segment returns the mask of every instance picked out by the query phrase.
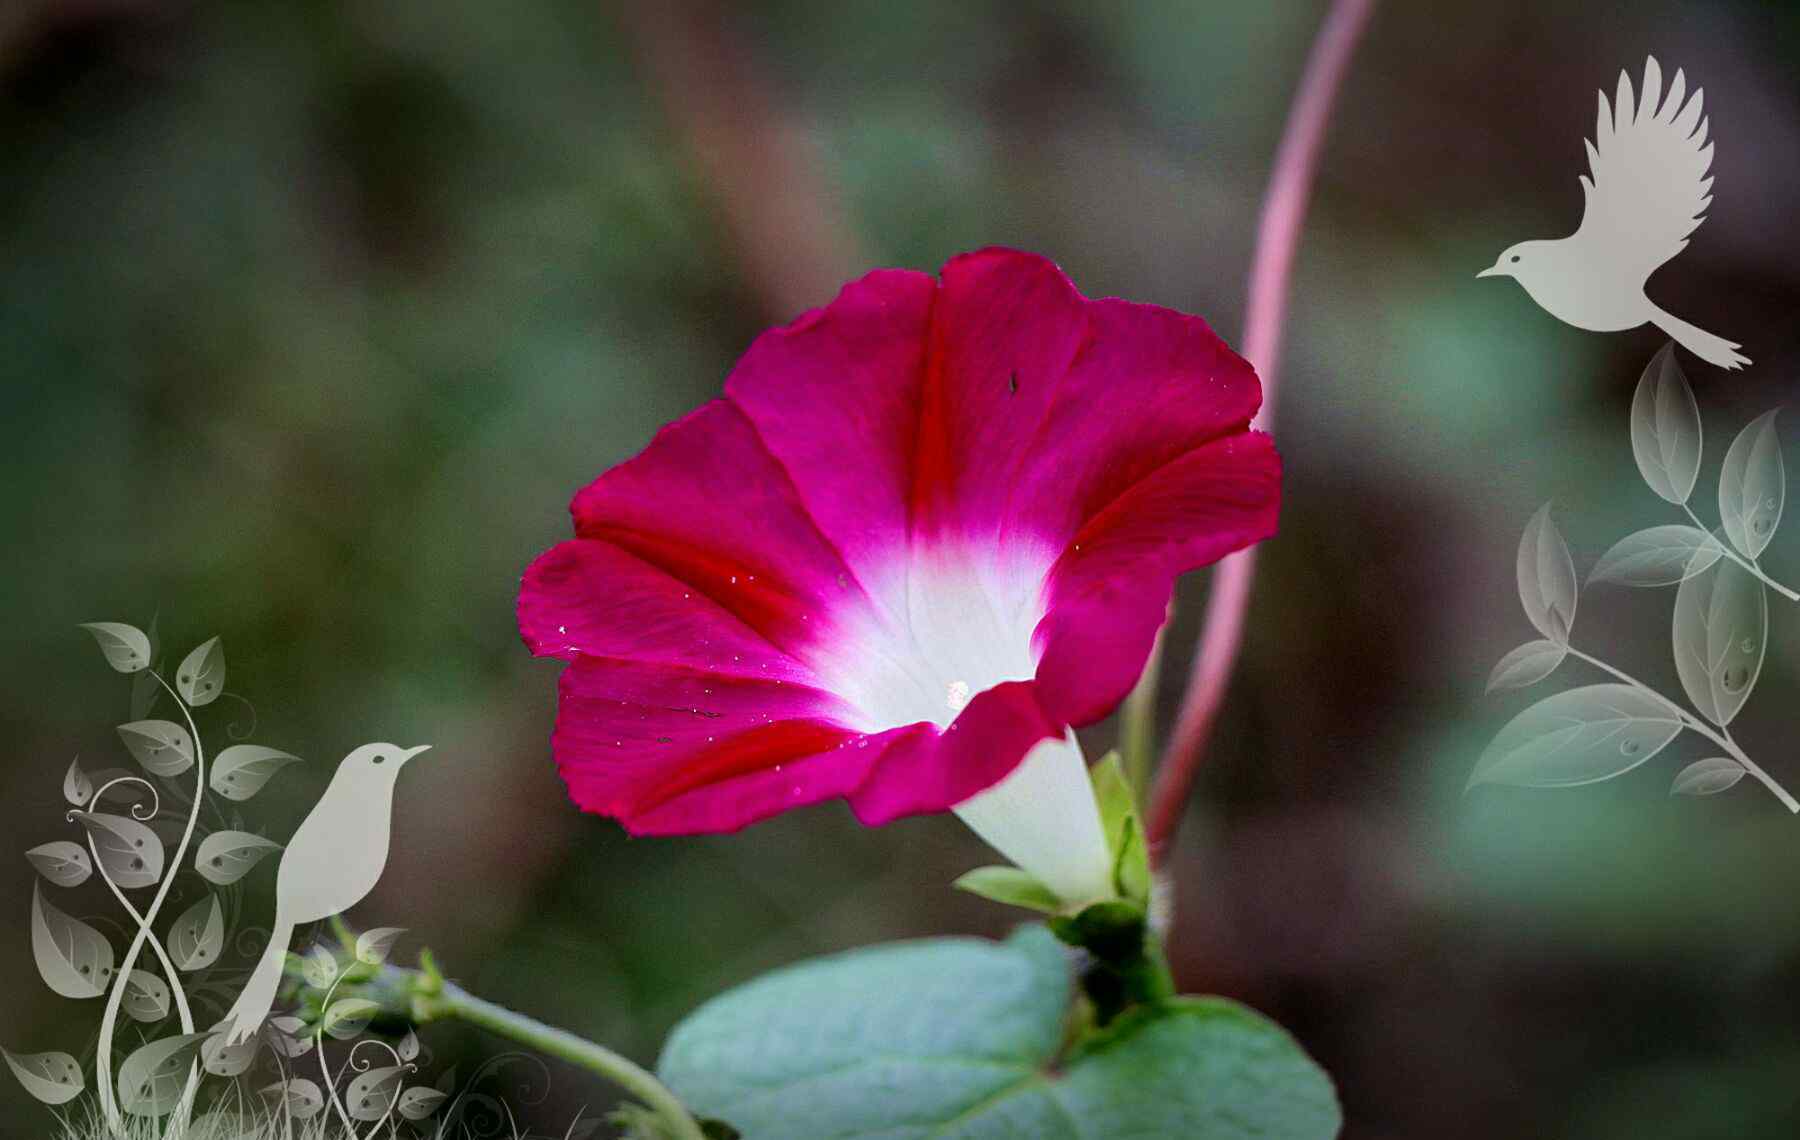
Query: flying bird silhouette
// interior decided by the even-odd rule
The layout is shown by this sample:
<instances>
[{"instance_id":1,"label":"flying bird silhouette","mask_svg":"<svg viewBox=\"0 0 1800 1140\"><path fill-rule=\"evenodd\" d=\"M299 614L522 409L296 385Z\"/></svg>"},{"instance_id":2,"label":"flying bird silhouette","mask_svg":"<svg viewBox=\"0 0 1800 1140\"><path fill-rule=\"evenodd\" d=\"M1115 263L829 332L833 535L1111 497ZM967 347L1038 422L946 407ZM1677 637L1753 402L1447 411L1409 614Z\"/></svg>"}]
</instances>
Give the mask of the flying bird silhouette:
<instances>
[{"instance_id":1,"label":"flying bird silhouette","mask_svg":"<svg viewBox=\"0 0 1800 1140\"><path fill-rule=\"evenodd\" d=\"M296 926L339 914L358 903L374 887L387 861L395 780L404 763L430 746L407 749L379 742L358 747L343 760L322 798L303 822L282 854L277 875L276 910L270 941L241 994L219 1026L233 1045L250 1039L268 1016L279 988L289 943Z\"/></svg>"},{"instance_id":2,"label":"flying bird silhouette","mask_svg":"<svg viewBox=\"0 0 1800 1140\"><path fill-rule=\"evenodd\" d=\"M1737 345L1667 313L1648 299L1643 288L1650 274L1684 250L1710 203L1712 144L1707 141L1708 121L1702 117L1703 93L1698 87L1684 105L1685 77L1678 69L1664 97L1660 67L1654 57L1647 59L1641 99L1634 100L1629 77L1621 71L1614 107L1600 92L1595 137L1586 143L1590 174L1580 178L1586 204L1579 228L1566 239L1524 241L1505 250L1493 266L1476 275L1514 277L1539 306L1565 323L1593 331L1620 331L1651 323L1701 359L1725 369L1737 369L1749 363Z\"/></svg>"}]
</instances>

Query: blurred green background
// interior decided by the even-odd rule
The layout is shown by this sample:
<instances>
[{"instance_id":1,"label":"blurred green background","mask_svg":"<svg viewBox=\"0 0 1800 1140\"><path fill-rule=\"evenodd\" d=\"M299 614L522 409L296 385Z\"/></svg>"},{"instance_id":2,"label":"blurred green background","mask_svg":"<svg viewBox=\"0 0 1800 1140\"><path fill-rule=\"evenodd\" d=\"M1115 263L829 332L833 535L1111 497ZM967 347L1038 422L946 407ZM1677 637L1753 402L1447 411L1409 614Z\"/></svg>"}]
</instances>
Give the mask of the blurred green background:
<instances>
[{"instance_id":1,"label":"blurred green background","mask_svg":"<svg viewBox=\"0 0 1800 1140\"><path fill-rule=\"evenodd\" d=\"M9 0L0 10L0 529L4 534L0 826L17 850L66 835L59 785L68 762L121 767L129 682L107 670L79 621L153 619L172 653L221 633L236 690L259 710L255 740L304 755L243 812L272 837L290 833L348 749L373 739L438 746L405 776L389 873L354 919L408 928L472 988L651 1059L668 1026L705 997L783 962L879 939L1006 929L1012 916L946 888L985 851L949 816L864 831L836 804L723 838L636 841L569 806L548 757L556 664L527 659L511 615L520 570L565 531L567 498L718 386L747 341L873 264L934 268L956 251L999 242L1055 257L1082 288L1197 311L1235 341L1259 196L1319 3L599 3L568 0L259 4L165 0ZM1651 292L1664 307L1743 343L1755 367L1731 377L1688 359L1710 436L1701 513L1725 440L1795 391L1800 291L1800 8L1760 4L1405 4L1381 7L1342 97L1300 260L1277 435L1288 467L1283 533L1267 545L1245 654L1179 850L1174 965L1185 988L1240 997L1283 1021L1337 1078L1354 1138L1777 1137L1800 1134L1800 824L1750 781L1711 800L1669 799L1668 778L1701 751L1687 740L1620 781L1570 792L1461 791L1479 749L1529 697L1482 695L1489 665L1532 634L1513 593L1513 547L1530 512L1551 497L1582 571L1628 530L1674 520L1637 477L1626 430L1628 398L1659 334L1585 334L1544 316L1512 282L1474 279L1506 244L1572 230L1595 90L1652 53L1705 87L1718 148L1712 217ZM26 935L33 873L18 859L0 879L0 1024L6 1048L80 1050L97 1014L39 986ZM1800 606L1774 602L1768 663L1737 738L1778 777L1800 784ZM1576 642L1677 693L1666 642L1671 593L1600 588L1584 598ZM1172 714L1206 589L1202 574L1184 584L1164 687ZM560 1069L540 1129L613 1093ZM37 1135L42 1110L0 1079L0 1133ZM1800 579L1799 523L1763 559L1775 578ZM439 1026L439 1053L478 1057L494 1044ZM247 880L252 918L269 905L267 869ZM225 701L201 714L212 735L244 711ZM110 913L105 896L80 894L71 912Z\"/></svg>"}]
</instances>

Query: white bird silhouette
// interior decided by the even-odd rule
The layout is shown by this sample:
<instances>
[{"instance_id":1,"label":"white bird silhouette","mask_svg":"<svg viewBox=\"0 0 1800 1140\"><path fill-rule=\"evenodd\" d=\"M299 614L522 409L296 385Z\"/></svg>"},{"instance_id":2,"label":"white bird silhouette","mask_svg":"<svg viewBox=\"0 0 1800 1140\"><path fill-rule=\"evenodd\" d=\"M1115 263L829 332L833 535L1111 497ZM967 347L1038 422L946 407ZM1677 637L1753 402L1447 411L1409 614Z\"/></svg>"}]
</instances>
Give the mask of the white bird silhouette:
<instances>
[{"instance_id":1,"label":"white bird silhouette","mask_svg":"<svg viewBox=\"0 0 1800 1140\"><path fill-rule=\"evenodd\" d=\"M1586 203L1580 227L1567 239L1524 241L1505 250L1495 264L1477 275L1514 277L1540 307L1564 322L1590 331L1620 331L1652 323L1701 359L1728 370L1749 364L1737 345L1674 316L1649 301L1643 287L1650 274L1684 249L1710 203L1712 144L1707 141L1708 121L1702 117L1703 93L1698 87L1684 105L1685 77L1678 69L1664 98L1660 66L1653 57L1647 60L1641 98L1635 101L1628 75L1621 71L1614 107L1600 92L1595 137L1586 144L1591 176L1580 177Z\"/></svg>"},{"instance_id":2,"label":"white bird silhouette","mask_svg":"<svg viewBox=\"0 0 1800 1140\"><path fill-rule=\"evenodd\" d=\"M347 911L373 889L387 861L395 780L403 764L430 746L405 749L389 744L368 744L354 750L342 761L326 791L284 850L277 875L275 916L270 942L233 1007L218 1027L233 1045L250 1039L268 1016L280 985L288 947L295 927Z\"/></svg>"}]
</instances>

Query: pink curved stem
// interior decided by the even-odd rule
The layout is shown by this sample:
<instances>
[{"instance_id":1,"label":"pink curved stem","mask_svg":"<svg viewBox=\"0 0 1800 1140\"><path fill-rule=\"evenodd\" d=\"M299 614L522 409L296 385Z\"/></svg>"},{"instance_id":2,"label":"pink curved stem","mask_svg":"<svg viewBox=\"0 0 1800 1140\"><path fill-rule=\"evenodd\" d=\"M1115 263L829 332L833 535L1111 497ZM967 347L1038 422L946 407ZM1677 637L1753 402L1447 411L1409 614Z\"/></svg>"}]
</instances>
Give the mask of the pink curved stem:
<instances>
[{"instance_id":1,"label":"pink curved stem","mask_svg":"<svg viewBox=\"0 0 1800 1140\"><path fill-rule=\"evenodd\" d=\"M1281 343L1293 263L1302 233L1319 154L1342 81L1371 15L1375 0L1335 0L1312 46L1278 149L1260 217L1246 312L1244 355L1258 370L1265 398L1254 426L1267 429L1273 421ZM1153 857L1160 863L1181 818L1238 654L1255 573L1254 548L1226 557L1215 569L1195 662L1150 802L1146 831Z\"/></svg>"}]
</instances>

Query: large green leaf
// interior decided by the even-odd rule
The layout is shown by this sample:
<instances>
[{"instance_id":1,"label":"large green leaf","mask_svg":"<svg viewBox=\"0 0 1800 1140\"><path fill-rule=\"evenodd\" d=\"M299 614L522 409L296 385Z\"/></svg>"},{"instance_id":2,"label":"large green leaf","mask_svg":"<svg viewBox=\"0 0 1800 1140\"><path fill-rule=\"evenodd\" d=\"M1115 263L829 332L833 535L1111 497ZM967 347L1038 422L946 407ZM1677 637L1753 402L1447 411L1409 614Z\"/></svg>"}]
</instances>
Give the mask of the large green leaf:
<instances>
[{"instance_id":1,"label":"large green leaf","mask_svg":"<svg viewBox=\"0 0 1800 1140\"><path fill-rule=\"evenodd\" d=\"M749 1140L1091 1140L1180 1136L1195 1140L1320 1139L1336 1136L1342 1120L1330 1081L1283 1030L1253 1012L1220 998L1186 998L1129 1012L1106 1031L1064 1054L1074 989L1066 953L1044 928L1028 926L1003 944L971 939L940 939L872 948L805 963L761 978L708 1003L675 1029L659 1065L659 1074L698 1115L727 1121Z\"/></svg>"}]
</instances>

